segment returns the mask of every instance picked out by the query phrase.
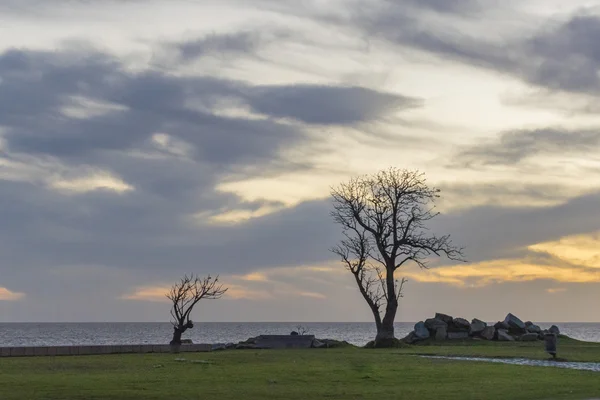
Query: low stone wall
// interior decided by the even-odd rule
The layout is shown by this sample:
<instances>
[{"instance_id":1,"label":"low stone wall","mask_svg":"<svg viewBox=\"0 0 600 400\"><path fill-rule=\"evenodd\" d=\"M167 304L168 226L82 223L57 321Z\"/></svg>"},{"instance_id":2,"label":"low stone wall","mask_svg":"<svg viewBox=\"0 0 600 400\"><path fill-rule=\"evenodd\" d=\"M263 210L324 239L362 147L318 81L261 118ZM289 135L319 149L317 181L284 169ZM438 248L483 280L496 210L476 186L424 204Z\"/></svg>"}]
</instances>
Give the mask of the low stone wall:
<instances>
[{"instance_id":1,"label":"low stone wall","mask_svg":"<svg viewBox=\"0 0 600 400\"><path fill-rule=\"evenodd\" d=\"M121 354L166 353L174 352L170 345L159 345L145 344L143 345L98 345L88 346L84 345L78 346L40 346L18 347L0 347L0 357L48 356L88 355ZM179 347L179 352L208 352L212 350L211 344L186 344Z\"/></svg>"}]
</instances>

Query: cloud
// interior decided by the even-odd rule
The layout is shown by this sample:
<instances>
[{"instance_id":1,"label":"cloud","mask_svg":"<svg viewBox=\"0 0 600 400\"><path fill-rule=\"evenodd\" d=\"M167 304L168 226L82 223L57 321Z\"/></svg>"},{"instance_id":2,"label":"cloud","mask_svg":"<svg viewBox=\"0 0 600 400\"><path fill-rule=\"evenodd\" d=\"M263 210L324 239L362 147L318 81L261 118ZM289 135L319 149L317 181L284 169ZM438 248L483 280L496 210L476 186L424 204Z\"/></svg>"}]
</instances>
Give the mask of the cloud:
<instances>
[{"instance_id":1,"label":"cloud","mask_svg":"<svg viewBox=\"0 0 600 400\"><path fill-rule=\"evenodd\" d=\"M133 293L124 295L120 298L127 300L140 300L144 301L165 302L170 302L170 300L166 298L166 294L169 292L170 288L169 286L149 286L135 289Z\"/></svg>"},{"instance_id":2,"label":"cloud","mask_svg":"<svg viewBox=\"0 0 600 400\"><path fill-rule=\"evenodd\" d=\"M99 173L94 175L71 179L64 179L56 180L51 183L51 187L58 190L75 193L84 193L96 190L106 190L121 193L133 190L131 186L119 179L105 173Z\"/></svg>"},{"instance_id":3,"label":"cloud","mask_svg":"<svg viewBox=\"0 0 600 400\"><path fill-rule=\"evenodd\" d=\"M552 89L576 92L592 92L597 94L600 89L600 78L598 74L600 67L600 54L597 49L596 43L600 40L600 18L596 15L581 14L574 16L560 25L544 29L523 44L523 52L518 64L520 72L532 83Z\"/></svg>"},{"instance_id":4,"label":"cloud","mask_svg":"<svg viewBox=\"0 0 600 400\"><path fill-rule=\"evenodd\" d=\"M501 133L496 140L471 146L464 149L457 154L455 164L464 166L491 165L513 165L530 158L537 156L547 156L582 155L591 154L600 150L600 130L571 130L556 128L547 128L545 129L523 130L514 130Z\"/></svg>"},{"instance_id":5,"label":"cloud","mask_svg":"<svg viewBox=\"0 0 600 400\"><path fill-rule=\"evenodd\" d=\"M600 283L600 252L597 248L600 244L600 234L596 232L591 234L566 236L554 241L538 243L527 246L528 253L524 258L502 259L481 262L465 265L444 266L424 271L406 271L405 275L420 282L442 282L458 286L486 286L494 283L507 282L524 282L538 280L548 280L565 283ZM548 293L555 293L560 292L561 288L547 289Z\"/></svg>"},{"instance_id":6,"label":"cloud","mask_svg":"<svg viewBox=\"0 0 600 400\"><path fill-rule=\"evenodd\" d=\"M191 61L207 55L222 55L229 54L238 55L251 54L259 48L261 39L260 35L255 32L234 32L236 33L218 34L211 34L198 39L185 41L177 43L170 43L166 45L168 50L175 48L177 50L182 61Z\"/></svg>"},{"instance_id":7,"label":"cloud","mask_svg":"<svg viewBox=\"0 0 600 400\"><path fill-rule=\"evenodd\" d=\"M484 286L496 283L507 282L524 282L538 280L549 280L570 283L600 283L600 271L575 267L568 267L548 265L541 265L518 259L504 259L491 262L485 262L463 266L442 267L416 273L408 273L402 274L410 279L422 282L440 282L463 287Z\"/></svg>"},{"instance_id":8,"label":"cloud","mask_svg":"<svg viewBox=\"0 0 600 400\"><path fill-rule=\"evenodd\" d=\"M358 87L344 87L309 85L295 85L291 86L274 86L258 88L250 92L250 106L254 111L276 117L295 119L310 124L339 124L343 125L374 121L396 111L414 107L419 105L419 100L389 93L383 93L370 89Z\"/></svg>"},{"instance_id":9,"label":"cloud","mask_svg":"<svg viewBox=\"0 0 600 400\"><path fill-rule=\"evenodd\" d=\"M537 244L529 247L531 251L546 253L575 265L591 268L596 268L600 269L600 232L590 233L592 234L566 236L556 240Z\"/></svg>"},{"instance_id":10,"label":"cloud","mask_svg":"<svg viewBox=\"0 0 600 400\"><path fill-rule=\"evenodd\" d=\"M462 1L456 2L429 1L421 2L410 0L398 1L376 0L367 8L355 4L343 12L319 13L313 10L314 18L324 20L351 31L360 31L365 40L382 40L399 48L417 50L440 58L513 76L537 87L570 93L599 95L600 91L600 59L595 44L600 38L600 18L594 9L584 8L572 15L562 15L548 22L535 15L526 13L517 7L510 7L499 2ZM502 23L507 16L517 23L509 25Z\"/></svg>"},{"instance_id":11,"label":"cloud","mask_svg":"<svg viewBox=\"0 0 600 400\"><path fill-rule=\"evenodd\" d=\"M25 295L24 293L14 292L6 288L2 287L0 287L0 301L14 301L22 299Z\"/></svg>"},{"instance_id":12,"label":"cloud","mask_svg":"<svg viewBox=\"0 0 600 400\"><path fill-rule=\"evenodd\" d=\"M451 233L454 243L466 246L466 257L472 264L491 260L519 258L530 254L526 246L554 241L567 236L595 233L600 225L600 220L597 216L597 205L600 200L600 192L594 191L554 205L536 207L525 204L518 206L505 207L501 204L479 206L446 212L431 221L430 229L435 232Z\"/></svg>"},{"instance_id":13,"label":"cloud","mask_svg":"<svg viewBox=\"0 0 600 400\"><path fill-rule=\"evenodd\" d=\"M555 184L535 183L502 179L497 181L486 179L481 182L466 183L446 182L436 185L441 191L441 196L436 203L439 209L445 213L453 213L477 207L496 204L506 208L521 208L524 204L533 207L548 207L563 204L573 198L595 191L594 187L587 182L577 185L574 181L571 185L565 184L561 185Z\"/></svg>"}]
</instances>

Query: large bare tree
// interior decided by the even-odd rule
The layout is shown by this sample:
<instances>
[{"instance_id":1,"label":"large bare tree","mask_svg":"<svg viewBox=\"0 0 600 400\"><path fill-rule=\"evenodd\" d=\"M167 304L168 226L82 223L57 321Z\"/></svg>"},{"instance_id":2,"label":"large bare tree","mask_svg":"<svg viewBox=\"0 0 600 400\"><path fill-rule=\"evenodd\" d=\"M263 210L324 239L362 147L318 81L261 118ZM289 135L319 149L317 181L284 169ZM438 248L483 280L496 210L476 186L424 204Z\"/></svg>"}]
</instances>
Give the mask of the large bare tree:
<instances>
[{"instance_id":1,"label":"large bare tree","mask_svg":"<svg viewBox=\"0 0 600 400\"><path fill-rule=\"evenodd\" d=\"M180 345L182 335L187 329L191 329L194 326L190 316L194 306L202 299L218 299L222 297L228 289L223 287L219 282L219 277L212 278L210 275L202 278L193 274L189 276L185 275L179 282L172 286L171 290L166 295L173 303L171 310L172 322L174 330L170 345Z\"/></svg>"},{"instance_id":2,"label":"large bare tree","mask_svg":"<svg viewBox=\"0 0 600 400\"><path fill-rule=\"evenodd\" d=\"M394 331L394 322L405 279L398 280L395 275L396 271L406 264L412 262L422 268L427 268L427 262L433 256L445 256L452 260L463 261L462 249L453 245L449 235L438 236L429 232L426 224L438 215L434 207L434 202L439 196L439 189L427 186L424 174L414 171L391 168L372 175L359 177L332 189L333 207L331 214L335 222L342 226L344 238L332 251L340 257L345 266L353 275L361 294L372 311L377 326L376 347L392 346L395 342Z\"/></svg>"}]
</instances>

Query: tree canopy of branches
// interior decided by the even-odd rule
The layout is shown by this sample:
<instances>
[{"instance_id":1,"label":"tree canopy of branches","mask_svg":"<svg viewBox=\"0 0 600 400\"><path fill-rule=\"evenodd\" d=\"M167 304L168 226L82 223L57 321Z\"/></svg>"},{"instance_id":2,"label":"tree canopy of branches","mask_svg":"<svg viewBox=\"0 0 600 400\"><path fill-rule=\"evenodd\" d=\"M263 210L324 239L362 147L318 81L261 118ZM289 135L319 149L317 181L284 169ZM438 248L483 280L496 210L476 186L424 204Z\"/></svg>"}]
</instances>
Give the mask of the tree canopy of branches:
<instances>
[{"instance_id":1,"label":"tree canopy of branches","mask_svg":"<svg viewBox=\"0 0 600 400\"><path fill-rule=\"evenodd\" d=\"M439 189L428 187L423 173L413 171L391 168L372 175L355 178L332 189L333 210L331 214L335 222L342 227L344 238L332 251L339 256L347 270L352 273L362 296L373 313L377 328L376 347L392 346L394 342L394 322L405 279L396 279L395 274L398 269L411 262L422 268L427 268L427 262L432 257L444 256L451 260L463 261L463 249L453 245L449 235L439 236L429 233L426 224L439 214L435 210L434 202L439 196Z\"/></svg>"},{"instance_id":2,"label":"tree canopy of branches","mask_svg":"<svg viewBox=\"0 0 600 400\"><path fill-rule=\"evenodd\" d=\"M189 276L185 275L178 283L174 284L166 296L172 303L171 313L174 330L170 345L177 345L181 344L181 337L184 332L194 326L190 316L195 305L202 299L218 299L222 297L228 289L223 287L220 283L218 276L213 278L209 275L203 278L193 274Z\"/></svg>"}]
</instances>

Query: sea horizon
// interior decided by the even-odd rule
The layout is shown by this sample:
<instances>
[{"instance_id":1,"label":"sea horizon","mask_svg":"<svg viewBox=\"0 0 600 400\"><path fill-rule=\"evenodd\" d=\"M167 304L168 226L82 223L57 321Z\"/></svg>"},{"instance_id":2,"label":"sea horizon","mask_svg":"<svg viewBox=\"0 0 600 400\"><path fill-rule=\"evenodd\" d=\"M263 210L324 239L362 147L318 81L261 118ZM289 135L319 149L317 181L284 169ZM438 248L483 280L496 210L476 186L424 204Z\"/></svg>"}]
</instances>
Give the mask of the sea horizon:
<instances>
[{"instance_id":1,"label":"sea horizon","mask_svg":"<svg viewBox=\"0 0 600 400\"><path fill-rule=\"evenodd\" d=\"M32 346L122 344L164 344L170 341L173 331L172 324L168 322L13 322L9 323L0 323L0 346ZM318 338L341 340L360 346L364 345L376 336L376 328L374 322L231 322L196 322L194 328L186 330L182 338L190 339L195 343L235 343L264 334L288 334L300 328L307 334L314 335ZM543 330L557 324L562 333L572 338L590 342L600 342L600 323L584 322L580 323L536 322ZM395 322L395 335L399 338L406 336L413 330L415 322Z\"/></svg>"}]
</instances>

